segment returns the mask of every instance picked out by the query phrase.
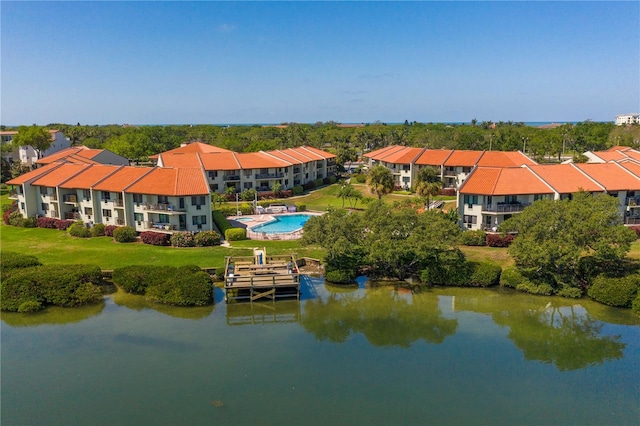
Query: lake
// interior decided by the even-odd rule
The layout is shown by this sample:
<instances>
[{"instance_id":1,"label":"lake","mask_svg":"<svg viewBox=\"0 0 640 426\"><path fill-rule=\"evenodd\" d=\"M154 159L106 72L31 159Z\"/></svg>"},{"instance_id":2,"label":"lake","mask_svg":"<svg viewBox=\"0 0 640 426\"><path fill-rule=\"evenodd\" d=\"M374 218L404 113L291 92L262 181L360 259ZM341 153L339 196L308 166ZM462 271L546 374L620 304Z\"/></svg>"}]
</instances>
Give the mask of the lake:
<instances>
[{"instance_id":1,"label":"lake","mask_svg":"<svg viewBox=\"0 0 640 426\"><path fill-rule=\"evenodd\" d=\"M630 311L611 308L590 301L526 295L503 289L436 288L413 292L409 289L360 281L357 288L332 287L317 278L304 278L301 300L225 305L220 290L216 290L216 305L203 308L178 308L147 304L142 297L116 293L105 298L104 304L76 309L51 308L36 315L1 314L2 372L1 399L2 425L189 425L212 424L334 425L338 424L387 425L395 424L480 425L550 424L603 425L637 424L640 417L640 322Z\"/></svg>"}]
</instances>

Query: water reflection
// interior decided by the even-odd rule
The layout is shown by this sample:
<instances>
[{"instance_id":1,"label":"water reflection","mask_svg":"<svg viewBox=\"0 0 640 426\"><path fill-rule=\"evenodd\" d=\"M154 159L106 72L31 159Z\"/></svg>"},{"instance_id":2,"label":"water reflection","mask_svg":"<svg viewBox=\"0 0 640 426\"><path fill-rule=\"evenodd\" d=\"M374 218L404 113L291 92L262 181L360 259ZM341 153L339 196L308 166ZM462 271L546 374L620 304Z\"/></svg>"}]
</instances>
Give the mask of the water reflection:
<instances>
[{"instance_id":1,"label":"water reflection","mask_svg":"<svg viewBox=\"0 0 640 426\"><path fill-rule=\"evenodd\" d=\"M119 289L112 297L115 304L126 307L133 310L140 311L147 309L151 309L176 318L191 319L195 320L207 317L213 312L214 308L213 304L207 306L197 307L185 307L166 305L148 301L144 296L129 294Z\"/></svg>"},{"instance_id":2,"label":"water reflection","mask_svg":"<svg viewBox=\"0 0 640 426\"><path fill-rule=\"evenodd\" d=\"M575 370L622 358L625 345L619 335L604 335L603 330L605 323L598 320L579 304L565 299L503 294L485 291L480 297L458 296L454 298L454 306L456 310L466 310L479 313L490 314L496 324L509 329L508 337L523 353L526 360L535 360L555 365L558 370L563 371Z\"/></svg>"},{"instance_id":3,"label":"water reflection","mask_svg":"<svg viewBox=\"0 0 640 426\"><path fill-rule=\"evenodd\" d=\"M301 324L319 340L326 340L343 344L352 334L361 333L373 346L397 346L405 348L420 340L432 343L441 343L449 336L454 335L458 326L458 319L449 319L444 317L438 303L438 298L428 294L420 294L404 293L390 287L359 291L347 291L340 293L333 291L324 296L305 302Z\"/></svg>"},{"instance_id":4,"label":"water reflection","mask_svg":"<svg viewBox=\"0 0 640 426\"><path fill-rule=\"evenodd\" d=\"M226 315L227 325L233 326L242 325L249 325L285 323L292 323L300 321L300 302L297 300L280 300L276 301L266 301L250 303L235 303L227 305L226 310Z\"/></svg>"},{"instance_id":5,"label":"water reflection","mask_svg":"<svg viewBox=\"0 0 640 426\"><path fill-rule=\"evenodd\" d=\"M101 313L105 306L104 300L95 304L84 306L69 308L65 308L52 306L38 312L32 313L0 312L0 319L8 325L16 327L29 327L45 325L57 325L81 322L82 321L97 315Z\"/></svg>"}]
</instances>

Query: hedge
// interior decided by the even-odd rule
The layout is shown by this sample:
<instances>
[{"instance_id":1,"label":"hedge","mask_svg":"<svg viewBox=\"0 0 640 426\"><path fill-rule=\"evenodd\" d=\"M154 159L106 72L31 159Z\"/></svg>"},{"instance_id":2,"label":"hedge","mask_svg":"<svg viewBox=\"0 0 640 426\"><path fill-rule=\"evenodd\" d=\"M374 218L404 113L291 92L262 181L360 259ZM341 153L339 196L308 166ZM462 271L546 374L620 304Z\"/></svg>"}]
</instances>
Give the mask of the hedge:
<instances>
[{"instance_id":1,"label":"hedge","mask_svg":"<svg viewBox=\"0 0 640 426\"><path fill-rule=\"evenodd\" d=\"M41 217L37 218L37 227L39 228L52 229L56 229L56 222L59 220L55 218L45 217Z\"/></svg>"},{"instance_id":2,"label":"hedge","mask_svg":"<svg viewBox=\"0 0 640 426\"><path fill-rule=\"evenodd\" d=\"M113 232L119 227L115 225L107 225L104 230L105 232L105 236L109 237L113 237Z\"/></svg>"},{"instance_id":3,"label":"hedge","mask_svg":"<svg viewBox=\"0 0 640 426\"><path fill-rule=\"evenodd\" d=\"M307 207L305 203L300 202L296 202L295 204L297 213L298 212L303 212L307 210Z\"/></svg>"},{"instance_id":4,"label":"hedge","mask_svg":"<svg viewBox=\"0 0 640 426\"><path fill-rule=\"evenodd\" d=\"M140 238L143 243L146 244L158 246L165 246L169 245L169 234L151 231L140 232Z\"/></svg>"},{"instance_id":5,"label":"hedge","mask_svg":"<svg viewBox=\"0 0 640 426\"><path fill-rule=\"evenodd\" d=\"M135 242L137 238L137 233L132 227L128 226L117 227L113 232L113 237L116 242L123 243ZM106 234L106 228L105 231Z\"/></svg>"},{"instance_id":6,"label":"hedge","mask_svg":"<svg viewBox=\"0 0 640 426\"><path fill-rule=\"evenodd\" d=\"M62 220L57 220L56 224L55 222L56 229L61 230L66 230L75 222L72 220L68 220L60 219Z\"/></svg>"},{"instance_id":7,"label":"hedge","mask_svg":"<svg viewBox=\"0 0 640 426\"><path fill-rule=\"evenodd\" d=\"M6 221L4 222L10 225L20 227L22 227L24 222L24 218L20 212L19 211L15 211L10 213L9 214Z\"/></svg>"},{"instance_id":8,"label":"hedge","mask_svg":"<svg viewBox=\"0 0 640 426\"><path fill-rule=\"evenodd\" d=\"M102 301L102 292L99 286L102 281L102 275L98 266L92 265L47 265L26 268L16 271L4 279L0 285L0 308L7 311L28 312L39 310L48 304L64 307L72 307Z\"/></svg>"},{"instance_id":9,"label":"hedge","mask_svg":"<svg viewBox=\"0 0 640 426\"><path fill-rule=\"evenodd\" d=\"M97 224L96 224L90 229L92 238L93 237L98 237L105 236L105 225L101 223Z\"/></svg>"},{"instance_id":10,"label":"hedge","mask_svg":"<svg viewBox=\"0 0 640 426\"><path fill-rule=\"evenodd\" d=\"M246 238L246 229L242 228L230 228L232 229L227 229L225 232L225 239L228 241L232 241L245 240Z\"/></svg>"},{"instance_id":11,"label":"hedge","mask_svg":"<svg viewBox=\"0 0 640 426\"><path fill-rule=\"evenodd\" d=\"M640 275L635 274L620 278L612 278L601 275L595 278L592 285L588 289L587 294L593 299L599 302L610 306L623 307L631 307L634 300L637 296L640 285Z\"/></svg>"},{"instance_id":12,"label":"hedge","mask_svg":"<svg viewBox=\"0 0 640 426\"><path fill-rule=\"evenodd\" d=\"M636 296L636 297L632 303L632 311L638 315L640 316L640 290Z\"/></svg>"},{"instance_id":13,"label":"hedge","mask_svg":"<svg viewBox=\"0 0 640 426\"><path fill-rule=\"evenodd\" d=\"M470 271L471 273L465 285L470 286L489 287L499 283L502 270L502 268L498 265L486 262L468 262Z\"/></svg>"},{"instance_id":14,"label":"hedge","mask_svg":"<svg viewBox=\"0 0 640 426\"><path fill-rule=\"evenodd\" d=\"M304 192L304 188L300 185L299 185L292 187L292 194L295 196L300 195Z\"/></svg>"},{"instance_id":15,"label":"hedge","mask_svg":"<svg viewBox=\"0 0 640 426\"><path fill-rule=\"evenodd\" d=\"M338 284L350 284L355 282L356 274L351 270L330 270L325 272L325 280L328 282Z\"/></svg>"},{"instance_id":16,"label":"hedge","mask_svg":"<svg viewBox=\"0 0 640 426\"><path fill-rule=\"evenodd\" d=\"M0 251L0 272L3 278L11 271L17 269L25 268L35 266L40 266L41 262L34 256L26 255L18 253L6 251Z\"/></svg>"},{"instance_id":17,"label":"hedge","mask_svg":"<svg viewBox=\"0 0 640 426\"><path fill-rule=\"evenodd\" d=\"M182 232L176 232L172 234L170 240L171 246L176 247L195 247L196 243L195 244L195 239L193 233L186 231Z\"/></svg>"},{"instance_id":18,"label":"hedge","mask_svg":"<svg viewBox=\"0 0 640 426\"><path fill-rule=\"evenodd\" d=\"M501 234L486 234L486 245L490 247L508 247L512 242L515 238L515 235L511 234L499 235Z\"/></svg>"},{"instance_id":19,"label":"hedge","mask_svg":"<svg viewBox=\"0 0 640 426\"><path fill-rule=\"evenodd\" d=\"M463 245L470 246L486 246L486 232L482 230L466 230L461 235L461 240Z\"/></svg>"},{"instance_id":20,"label":"hedge","mask_svg":"<svg viewBox=\"0 0 640 426\"><path fill-rule=\"evenodd\" d=\"M221 240L221 236L217 232L213 231L203 231L195 234L195 242L196 246L202 247L206 247L211 246L220 245Z\"/></svg>"},{"instance_id":21,"label":"hedge","mask_svg":"<svg viewBox=\"0 0 640 426\"><path fill-rule=\"evenodd\" d=\"M81 238L87 238L91 236L91 232L90 231L85 225L82 221L77 221L72 224L67 230L70 235L74 237Z\"/></svg>"},{"instance_id":22,"label":"hedge","mask_svg":"<svg viewBox=\"0 0 640 426\"><path fill-rule=\"evenodd\" d=\"M508 267L503 270L500 276L500 285L513 288L519 291L525 292L533 294L550 295L554 294L554 289L550 284L534 282L521 273L516 267Z\"/></svg>"},{"instance_id":23,"label":"hedge","mask_svg":"<svg viewBox=\"0 0 640 426\"><path fill-rule=\"evenodd\" d=\"M636 233L636 237L639 238L640 238L640 226L636 225L632 226L627 226L631 229Z\"/></svg>"},{"instance_id":24,"label":"hedge","mask_svg":"<svg viewBox=\"0 0 640 426\"><path fill-rule=\"evenodd\" d=\"M219 210L213 210L212 212L212 216L213 220L217 227L224 236L226 232L226 231L233 228L222 212Z\"/></svg>"}]
</instances>

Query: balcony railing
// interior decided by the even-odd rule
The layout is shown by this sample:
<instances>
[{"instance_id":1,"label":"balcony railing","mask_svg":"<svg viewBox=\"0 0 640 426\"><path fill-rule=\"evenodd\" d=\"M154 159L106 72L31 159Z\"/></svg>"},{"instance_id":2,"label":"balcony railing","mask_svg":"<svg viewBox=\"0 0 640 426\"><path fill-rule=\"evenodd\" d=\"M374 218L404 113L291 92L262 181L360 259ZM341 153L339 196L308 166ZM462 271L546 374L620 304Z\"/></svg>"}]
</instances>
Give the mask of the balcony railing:
<instances>
[{"instance_id":1,"label":"balcony railing","mask_svg":"<svg viewBox=\"0 0 640 426\"><path fill-rule=\"evenodd\" d=\"M488 205L483 205L482 211L486 212L505 213L521 212L524 208L530 205L525 203L500 203L496 204Z\"/></svg>"},{"instance_id":2,"label":"balcony railing","mask_svg":"<svg viewBox=\"0 0 640 426\"><path fill-rule=\"evenodd\" d=\"M625 225L636 225L640 224L640 217L625 217L624 222Z\"/></svg>"},{"instance_id":3,"label":"balcony railing","mask_svg":"<svg viewBox=\"0 0 640 426\"><path fill-rule=\"evenodd\" d=\"M631 197L626 200L627 201L626 205L630 207L640 207L640 198L635 198Z\"/></svg>"},{"instance_id":4,"label":"balcony railing","mask_svg":"<svg viewBox=\"0 0 640 426\"><path fill-rule=\"evenodd\" d=\"M182 226L174 224L157 222L147 221L137 221L138 228L162 231L186 231L186 226L182 224Z\"/></svg>"},{"instance_id":5,"label":"balcony railing","mask_svg":"<svg viewBox=\"0 0 640 426\"><path fill-rule=\"evenodd\" d=\"M63 202L68 203L75 204L79 201L77 201L77 196L75 195L63 195Z\"/></svg>"},{"instance_id":6,"label":"balcony railing","mask_svg":"<svg viewBox=\"0 0 640 426\"><path fill-rule=\"evenodd\" d=\"M178 208L176 206L168 204L160 203L157 204L147 204L143 205L143 210L157 211L168 212L168 213L175 212L184 212L187 210Z\"/></svg>"},{"instance_id":7,"label":"balcony railing","mask_svg":"<svg viewBox=\"0 0 640 426\"><path fill-rule=\"evenodd\" d=\"M123 207L124 205L124 203L122 199L117 199L113 201L114 206L117 207Z\"/></svg>"},{"instance_id":8,"label":"balcony railing","mask_svg":"<svg viewBox=\"0 0 640 426\"><path fill-rule=\"evenodd\" d=\"M125 220L121 218L115 218L115 221L116 225L125 225Z\"/></svg>"},{"instance_id":9,"label":"balcony railing","mask_svg":"<svg viewBox=\"0 0 640 426\"><path fill-rule=\"evenodd\" d=\"M282 178L284 177L284 173L261 173L259 174L255 174L255 179L277 179Z\"/></svg>"},{"instance_id":10,"label":"balcony railing","mask_svg":"<svg viewBox=\"0 0 640 426\"><path fill-rule=\"evenodd\" d=\"M10 191L8 195L8 198L11 199L18 199L18 195L17 191Z\"/></svg>"},{"instance_id":11,"label":"balcony railing","mask_svg":"<svg viewBox=\"0 0 640 426\"><path fill-rule=\"evenodd\" d=\"M57 201L58 199L57 193L52 193L50 194L44 194L44 196L49 198L49 199L53 201Z\"/></svg>"},{"instance_id":12,"label":"balcony railing","mask_svg":"<svg viewBox=\"0 0 640 426\"><path fill-rule=\"evenodd\" d=\"M297 174L301 172L301 169L298 167L297 167L293 169L293 172Z\"/></svg>"},{"instance_id":13,"label":"balcony railing","mask_svg":"<svg viewBox=\"0 0 640 426\"><path fill-rule=\"evenodd\" d=\"M76 220L81 219L80 214L77 212L65 212L64 217L65 219L70 220Z\"/></svg>"},{"instance_id":14,"label":"balcony railing","mask_svg":"<svg viewBox=\"0 0 640 426\"><path fill-rule=\"evenodd\" d=\"M223 178L223 180L228 181L238 181L240 180L240 176L238 175L224 175Z\"/></svg>"}]
</instances>

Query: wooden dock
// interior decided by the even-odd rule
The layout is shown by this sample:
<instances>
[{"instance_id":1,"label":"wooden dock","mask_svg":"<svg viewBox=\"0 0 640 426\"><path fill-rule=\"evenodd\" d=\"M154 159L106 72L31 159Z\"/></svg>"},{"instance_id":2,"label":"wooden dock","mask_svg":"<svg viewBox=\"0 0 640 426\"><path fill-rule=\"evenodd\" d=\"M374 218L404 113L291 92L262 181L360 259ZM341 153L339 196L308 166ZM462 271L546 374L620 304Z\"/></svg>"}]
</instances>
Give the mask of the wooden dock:
<instances>
[{"instance_id":1,"label":"wooden dock","mask_svg":"<svg viewBox=\"0 0 640 426\"><path fill-rule=\"evenodd\" d=\"M236 256L226 257L225 264L225 302L245 300L252 302L258 299L295 298L299 300L300 292L300 276L295 257L291 255L267 256L265 250L254 250L254 256Z\"/></svg>"}]
</instances>

